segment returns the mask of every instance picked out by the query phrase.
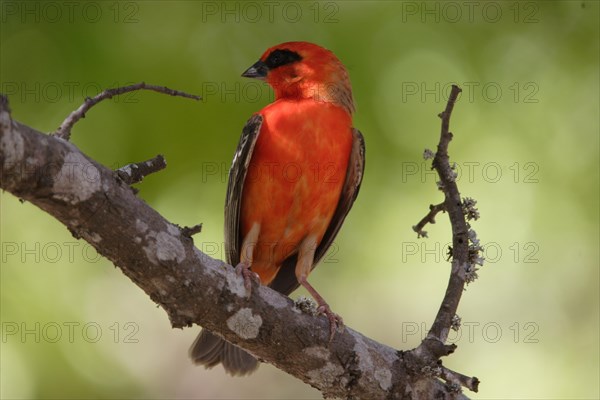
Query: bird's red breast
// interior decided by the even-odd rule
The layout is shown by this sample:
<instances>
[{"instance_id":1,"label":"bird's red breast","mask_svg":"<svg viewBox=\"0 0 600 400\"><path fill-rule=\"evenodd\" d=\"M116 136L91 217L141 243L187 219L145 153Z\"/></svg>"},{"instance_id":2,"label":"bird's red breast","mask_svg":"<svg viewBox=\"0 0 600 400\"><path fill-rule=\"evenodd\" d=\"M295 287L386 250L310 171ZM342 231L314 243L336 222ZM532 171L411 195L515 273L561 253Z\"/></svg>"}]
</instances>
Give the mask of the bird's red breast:
<instances>
[{"instance_id":1,"label":"bird's red breast","mask_svg":"<svg viewBox=\"0 0 600 400\"><path fill-rule=\"evenodd\" d=\"M260 229L260 234L253 248L252 270L259 275L263 284L270 284L284 260L296 252L301 241L311 234L320 242L336 208L344 182L352 145L351 116L342 106L329 102L317 101L313 99L290 99L282 98L269 105L259 112L263 121L246 178L241 207L241 233L244 238L256 223Z\"/></svg>"}]
</instances>

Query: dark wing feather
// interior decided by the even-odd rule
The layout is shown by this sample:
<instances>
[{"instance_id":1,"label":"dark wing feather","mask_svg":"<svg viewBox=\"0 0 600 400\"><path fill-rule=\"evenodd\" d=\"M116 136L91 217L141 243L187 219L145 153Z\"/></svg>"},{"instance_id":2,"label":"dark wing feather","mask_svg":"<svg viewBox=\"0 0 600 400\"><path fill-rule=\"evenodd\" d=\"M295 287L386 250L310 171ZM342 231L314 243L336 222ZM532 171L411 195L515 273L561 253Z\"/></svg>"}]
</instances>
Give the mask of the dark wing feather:
<instances>
[{"instance_id":1,"label":"dark wing feather","mask_svg":"<svg viewBox=\"0 0 600 400\"><path fill-rule=\"evenodd\" d=\"M254 115L247 122L243 129L239 144L236 150L229 175L225 206L225 242L226 258L228 263L235 266L239 263L241 242L240 227L240 219L241 199L245 180L248 168L263 120L260 115ZM206 330L202 330L200 334L190 349L190 355L194 362L209 368L221 363L227 372L233 376L249 374L258 367L258 361L250 354Z\"/></svg>"},{"instance_id":2,"label":"dark wing feather","mask_svg":"<svg viewBox=\"0 0 600 400\"><path fill-rule=\"evenodd\" d=\"M315 253L315 257L312 269L314 269L318 263L324 256L336 237L358 194L363 176L365 164L365 146L364 139L360 131L353 128L353 143L344 184L336 210L320 244ZM299 285L295 273L295 268L297 260L297 253L286 259L278 273L273 281L269 286L275 290L287 295L294 291Z\"/></svg>"},{"instance_id":3,"label":"dark wing feather","mask_svg":"<svg viewBox=\"0 0 600 400\"><path fill-rule=\"evenodd\" d=\"M243 129L239 144L235 153L229 175L225 206L225 245L226 259L229 264L235 266L239 263L241 247L240 219L241 203L244 184L248 168L259 133L262 125L263 119L261 115L253 115L247 122Z\"/></svg>"}]
</instances>

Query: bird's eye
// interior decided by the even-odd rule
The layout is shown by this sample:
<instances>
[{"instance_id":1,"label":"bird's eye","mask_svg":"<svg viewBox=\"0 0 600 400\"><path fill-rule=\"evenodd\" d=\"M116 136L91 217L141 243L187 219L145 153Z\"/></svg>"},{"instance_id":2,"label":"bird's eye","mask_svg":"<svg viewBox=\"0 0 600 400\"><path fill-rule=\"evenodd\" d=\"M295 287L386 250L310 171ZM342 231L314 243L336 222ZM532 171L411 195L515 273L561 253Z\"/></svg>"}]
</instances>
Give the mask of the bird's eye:
<instances>
[{"instance_id":1,"label":"bird's eye","mask_svg":"<svg viewBox=\"0 0 600 400\"><path fill-rule=\"evenodd\" d=\"M286 49L277 49L270 53L265 62L268 68L271 69L296 62L302 60L302 57L296 52Z\"/></svg>"},{"instance_id":2,"label":"bird's eye","mask_svg":"<svg viewBox=\"0 0 600 400\"><path fill-rule=\"evenodd\" d=\"M274 64L278 64L281 63L282 59L282 57L281 53L277 52L275 52L272 57L271 60Z\"/></svg>"}]
</instances>

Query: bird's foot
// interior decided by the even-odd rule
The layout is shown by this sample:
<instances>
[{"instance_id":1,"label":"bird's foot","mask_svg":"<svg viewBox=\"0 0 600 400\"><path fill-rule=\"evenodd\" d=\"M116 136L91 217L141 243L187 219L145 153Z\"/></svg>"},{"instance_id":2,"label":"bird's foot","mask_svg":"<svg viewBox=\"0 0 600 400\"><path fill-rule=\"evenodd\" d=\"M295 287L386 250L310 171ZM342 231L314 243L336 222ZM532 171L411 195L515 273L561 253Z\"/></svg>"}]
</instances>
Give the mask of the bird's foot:
<instances>
[{"instance_id":1,"label":"bird's foot","mask_svg":"<svg viewBox=\"0 0 600 400\"><path fill-rule=\"evenodd\" d=\"M328 318L330 326L330 331L329 344L332 341L338 328L343 330L344 326L342 317L332 312L328 304L323 298L310 284L307 280L305 275L300 275L298 279L299 283L307 290L316 301L318 305L317 310L317 314L324 314Z\"/></svg>"},{"instance_id":2,"label":"bird's foot","mask_svg":"<svg viewBox=\"0 0 600 400\"><path fill-rule=\"evenodd\" d=\"M330 333L329 342L331 343L334 337L337 330L339 329L344 330L344 325L342 317L337 314L332 312L328 304L323 302L317 309L318 314L324 314L328 318L330 326Z\"/></svg>"},{"instance_id":3,"label":"bird's foot","mask_svg":"<svg viewBox=\"0 0 600 400\"><path fill-rule=\"evenodd\" d=\"M251 270L249 265L245 263L241 262L234 268L238 276L241 275L244 280L244 285L248 293L248 298L251 294L252 290L252 281L253 281L259 284L261 283L259 275L252 271Z\"/></svg>"}]
</instances>

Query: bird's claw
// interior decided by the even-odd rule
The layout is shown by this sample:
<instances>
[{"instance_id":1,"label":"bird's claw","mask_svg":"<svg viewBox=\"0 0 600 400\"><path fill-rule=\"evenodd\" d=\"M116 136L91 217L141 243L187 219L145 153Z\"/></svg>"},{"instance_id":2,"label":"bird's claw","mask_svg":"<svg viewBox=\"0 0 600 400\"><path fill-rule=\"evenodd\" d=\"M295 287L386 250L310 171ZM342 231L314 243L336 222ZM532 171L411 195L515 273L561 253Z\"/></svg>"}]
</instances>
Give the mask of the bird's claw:
<instances>
[{"instance_id":1,"label":"bird's claw","mask_svg":"<svg viewBox=\"0 0 600 400\"><path fill-rule=\"evenodd\" d=\"M335 313L331 311L329 305L325 303L320 305L317 309L318 314L324 314L328 318L330 326L330 331L329 344L333 339L338 328L339 329L344 330L344 325L342 317Z\"/></svg>"},{"instance_id":2,"label":"bird's claw","mask_svg":"<svg viewBox=\"0 0 600 400\"><path fill-rule=\"evenodd\" d=\"M252 290L252 281L256 282L256 283L260 284L260 278L258 274L250 270L250 267L246 263L240 262L235 268L236 274L242 276L244 280L244 285L248 293L248 298L251 294Z\"/></svg>"}]
</instances>

